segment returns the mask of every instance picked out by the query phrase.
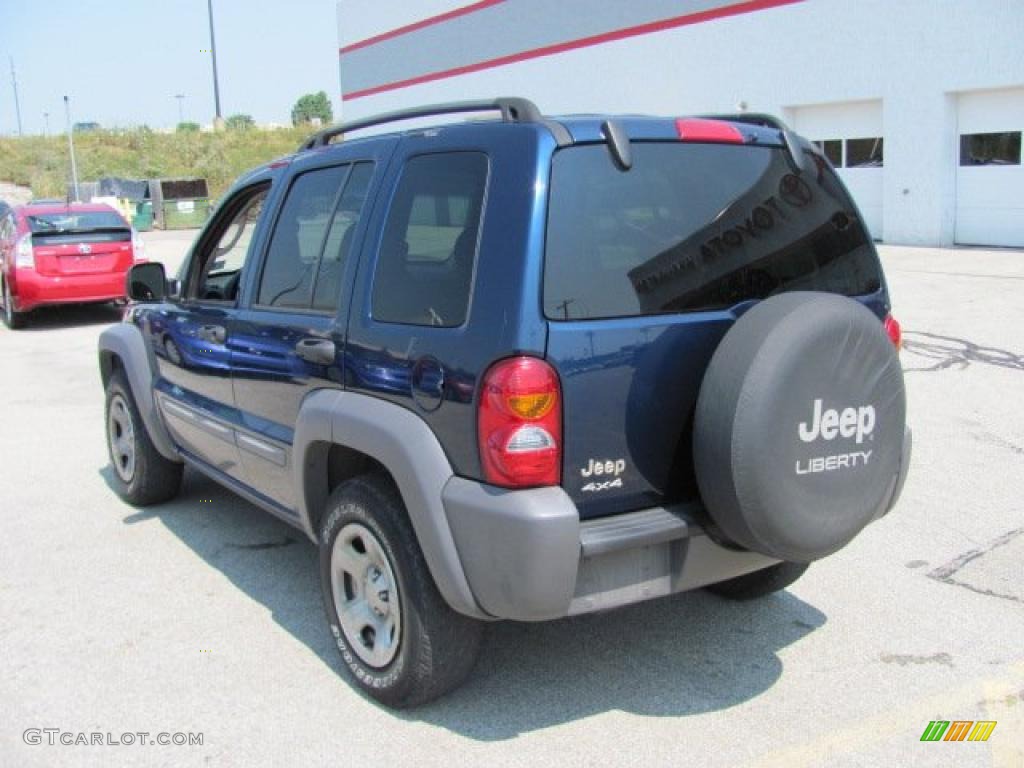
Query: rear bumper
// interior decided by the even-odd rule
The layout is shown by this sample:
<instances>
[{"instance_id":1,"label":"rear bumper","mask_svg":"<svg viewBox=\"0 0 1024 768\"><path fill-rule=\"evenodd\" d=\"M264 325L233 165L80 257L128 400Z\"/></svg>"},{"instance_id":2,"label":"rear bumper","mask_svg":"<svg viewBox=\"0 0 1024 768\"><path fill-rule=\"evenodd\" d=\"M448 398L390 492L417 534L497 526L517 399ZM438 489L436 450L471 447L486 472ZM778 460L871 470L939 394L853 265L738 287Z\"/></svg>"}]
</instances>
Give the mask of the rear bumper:
<instances>
[{"instance_id":1,"label":"rear bumper","mask_svg":"<svg viewBox=\"0 0 1024 768\"><path fill-rule=\"evenodd\" d=\"M125 297L125 272L78 275L46 276L27 269L18 269L11 286L16 311L25 312L43 305L70 303L102 302Z\"/></svg>"},{"instance_id":2,"label":"rear bumper","mask_svg":"<svg viewBox=\"0 0 1024 768\"><path fill-rule=\"evenodd\" d=\"M494 618L536 621L601 610L695 588L768 567L778 561L753 552L729 550L714 543L697 521L700 505L659 507L581 523L576 507L561 487L509 491L454 477L443 488L444 507L466 578L480 607Z\"/></svg>"},{"instance_id":3,"label":"rear bumper","mask_svg":"<svg viewBox=\"0 0 1024 768\"><path fill-rule=\"evenodd\" d=\"M723 547L713 540L699 521L706 518L699 502L660 507L581 522L576 506L561 487L511 491L452 476L442 489L443 506L465 577L480 608L490 616L505 619L537 621L607 609L708 585L768 567L780 561L754 552ZM909 472L913 436L906 429L901 465L882 515L894 507Z\"/></svg>"}]
</instances>

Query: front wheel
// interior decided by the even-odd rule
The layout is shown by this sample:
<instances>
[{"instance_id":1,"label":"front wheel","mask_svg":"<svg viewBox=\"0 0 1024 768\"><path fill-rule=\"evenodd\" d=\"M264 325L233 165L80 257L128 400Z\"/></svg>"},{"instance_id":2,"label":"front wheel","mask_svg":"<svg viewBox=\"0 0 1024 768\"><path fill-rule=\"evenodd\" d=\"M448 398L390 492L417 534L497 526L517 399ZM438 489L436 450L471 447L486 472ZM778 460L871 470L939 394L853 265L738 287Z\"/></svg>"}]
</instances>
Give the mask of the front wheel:
<instances>
[{"instance_id":1,"label":"front wheel","mask_svg":"<svg viewBox=\"0 0 1024 768\"><path fill-rule=\"evenodd\" d=\"M783 562L773 566L728 580L706 586L707 590L722 597L738 601L757 599L782 590L789 586L802 576L810 565L806 563Z\"/></svg>"},{"instance_id":2,"label":"front wheel","mask_svg":"<svg viewBox=\"0 0 1024 768\"><path fill-rule=\"evenodd\" d=\"M331 496L320 536L321 587L330 629L352 680L367 694L389 707L406 708L426 703L457 687L470 674L478 654L482 635L482 623L453 611L438 592L416 539L401 498L389 479L377 474L355 478L339 486Z\"/></svg>"},{"instance_id":3,"label":"front wheel","mask_svg":"<svg viewBox=\"0 0 1024 768\"><path fill-rule=\"evenodd\" d=\"M142 420L124 372L117 370L112 374L107 386L105 411L108 452L113 470L113 487L122 499L138 507L166 502L178 494L183 472L183 464L168 460L156 450Z\"/></svg>"}]
</instances>

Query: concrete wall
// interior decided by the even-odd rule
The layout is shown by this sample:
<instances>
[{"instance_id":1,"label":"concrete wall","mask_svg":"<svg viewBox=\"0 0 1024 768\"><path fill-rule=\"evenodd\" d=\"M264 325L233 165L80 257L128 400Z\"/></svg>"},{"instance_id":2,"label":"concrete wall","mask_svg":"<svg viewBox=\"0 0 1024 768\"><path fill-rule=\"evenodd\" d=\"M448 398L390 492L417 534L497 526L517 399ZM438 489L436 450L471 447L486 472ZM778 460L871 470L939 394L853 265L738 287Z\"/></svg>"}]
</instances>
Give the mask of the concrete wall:
<instances>
[{"instance_id":1,"label":"concrete wall","mask_svg":"<svg viewBox=\"0 0 1024 768\"><path fill-rule=\"evenodd\" d=\"M885 146L883 240L911 244L948 244L953 242L956 212L957 108L959 92L1024 86L1024 0L800 0L772 7L771 0L757 0L737 8L728 1L685 0L677 3L677 14L696 14L692 23L436 79L343 100L343 119L424 103L500 95L525 95L550 114L593 111L679 114L735 110L742 101L750 111L767 111L792 118L800 106L881 100ZM420 56L421 49L444 50L442 70L454 61L480 64L480 39L491 39L496 53L503 56L509 40L547 42L537 30L548 27L551 5L527 0L483 1L467 13L341 54L342 79L372 77L372 67L393 67L395 58L415 50L425 74L431 76L429 56ZM337 4L340 48L464 6L464 1L423 0L412 5L367 0L342 0ZM584 4L570 17L560 12L557 29L563 41L575 40L590 29L572 19L586 13ZM639 23L647 20L657 0L622 5L635 10ZM723 6L747 12L717 18L703 11Z\"/></svg>"}]
</instances>

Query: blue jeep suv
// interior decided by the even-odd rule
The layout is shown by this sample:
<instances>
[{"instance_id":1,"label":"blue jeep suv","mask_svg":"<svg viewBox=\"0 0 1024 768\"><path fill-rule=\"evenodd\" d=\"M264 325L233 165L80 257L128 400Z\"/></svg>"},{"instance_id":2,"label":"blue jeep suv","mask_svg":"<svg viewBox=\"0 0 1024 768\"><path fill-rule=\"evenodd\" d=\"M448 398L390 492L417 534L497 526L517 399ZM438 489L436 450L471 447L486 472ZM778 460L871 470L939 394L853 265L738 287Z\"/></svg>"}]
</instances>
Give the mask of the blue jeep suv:
<instances>
[{"instance_id":1,"label":"blue jeep suv","mask_svg":"<svg viewBox=\"0 0 1024 768\"><path fill-rule=\"evenodd\" d=\"M297 153L244 175L227 193L173 280L154 262L133 267L126 288L135 302L98 343L109 449L117 490L132 505L158 504L175 496L186 464L301 530L319 547L321 584L328 624L355 685L395 708L421 704L457 686L473 669L485 621L556 619L701 587L741 600L780 590L894 506L907 472L910 444L896 324L874 245L851 198L820 150L770 117L544 116L525 98L425 106L334 127L314 135ZM358 137L360 130L408 119L490 110L499 117Z\"/></svg>"}]
</instances>

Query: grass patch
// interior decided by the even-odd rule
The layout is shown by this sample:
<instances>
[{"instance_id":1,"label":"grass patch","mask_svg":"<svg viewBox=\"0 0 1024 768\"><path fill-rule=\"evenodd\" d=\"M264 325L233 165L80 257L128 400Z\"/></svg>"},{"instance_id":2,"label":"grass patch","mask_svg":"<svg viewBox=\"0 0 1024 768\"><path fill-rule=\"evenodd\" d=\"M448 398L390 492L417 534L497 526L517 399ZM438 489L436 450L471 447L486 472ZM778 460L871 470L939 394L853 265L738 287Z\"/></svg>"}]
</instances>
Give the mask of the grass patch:
<instances>
[{"instance_id":1,"label":"grass patch","mask_svg":"<svg viewBox=\"0 0 1024 768\"><path fill-rule=\"evenodd\" d=\"M156 133L145 129L125 130L107 130L75 134L75 147L79 181L91 181L110 176L145 179L179 177L200 177L208 179L211 197L218 198L240 174L292 151L316 129L304 127L272 130L233 130L205 133ZM70 173L66 134L49 137L0 138L0 179L31 188L35 197L64 197Z\"/></svg>"}]
</instances>

